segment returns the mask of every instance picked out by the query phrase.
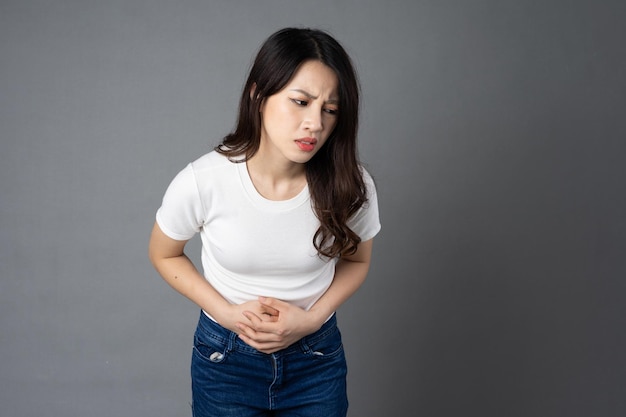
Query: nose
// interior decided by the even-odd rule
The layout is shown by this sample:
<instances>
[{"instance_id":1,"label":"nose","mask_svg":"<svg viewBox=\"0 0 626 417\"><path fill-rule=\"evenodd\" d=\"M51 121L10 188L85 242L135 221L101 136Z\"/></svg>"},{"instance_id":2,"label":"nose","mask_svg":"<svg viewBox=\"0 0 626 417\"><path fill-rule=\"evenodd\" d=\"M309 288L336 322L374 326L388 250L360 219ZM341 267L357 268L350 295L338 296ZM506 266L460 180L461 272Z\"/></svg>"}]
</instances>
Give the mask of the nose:
<instances>
[{"instance_id":1,"label":"nose","mask_svg":"<svg viewBox=\"0 0 626 417\"><path fill-rule=\"evenodd\" d=\"M306 129L312 132L318 132L323 130L323 124L322 109L316 109L312 106L306 113L304 121L305 130Z\"/></svg>"}]
</instances>

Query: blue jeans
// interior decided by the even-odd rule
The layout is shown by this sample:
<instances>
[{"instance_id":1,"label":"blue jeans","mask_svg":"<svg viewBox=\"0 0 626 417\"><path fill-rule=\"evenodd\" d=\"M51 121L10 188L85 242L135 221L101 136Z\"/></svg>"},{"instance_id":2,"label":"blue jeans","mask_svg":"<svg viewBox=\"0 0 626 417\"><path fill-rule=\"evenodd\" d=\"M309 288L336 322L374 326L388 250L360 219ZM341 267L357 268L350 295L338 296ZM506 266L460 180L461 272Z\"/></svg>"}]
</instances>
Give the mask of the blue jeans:
<instances>
[{"instance_id":1,"label":"blue jeans","mask_svg":"<svg viewBox=\"0 0 626 417\"><path fill-rule=\"evenodd\" d=\"M272 354L264 354L244 343L233 333L213 321L201 312L195 336L191 367L193 404L193 417L244 417L253 416L346 417L348 405L346 387L347 368L340 334L334 315L316 332L282 350Z\"/></svg>"}]
</instances>

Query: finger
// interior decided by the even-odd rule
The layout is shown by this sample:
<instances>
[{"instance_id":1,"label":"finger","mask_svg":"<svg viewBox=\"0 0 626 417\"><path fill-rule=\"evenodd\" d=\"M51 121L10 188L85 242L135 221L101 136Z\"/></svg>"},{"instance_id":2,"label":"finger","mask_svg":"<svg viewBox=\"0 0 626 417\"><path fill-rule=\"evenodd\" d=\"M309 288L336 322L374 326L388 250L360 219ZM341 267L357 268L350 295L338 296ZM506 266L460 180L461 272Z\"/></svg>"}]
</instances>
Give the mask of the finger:
<instances>
[{"instance_id":1,"label":"finger","mask_svg":"<svg viewBox=\"0 0 626 417\"><path fill-rule=\"evenodd\" d=\"M284 332L278 327L278 317L273 317L269 320L263 320L261 319L253 313L247 311L243 313L245 317L249 319L249 323L246 323L249 327L258 332L269 333L280 335Z\"/></svg>"},{"instance_id":2,"label":"finger","mask_svg":"<svg viewBox=\"0 0 626 417\"><path fill-rule=\"evenodd\" d=\"M262 326L263 322L263 320L258 316L254 313L249 311L244 311L243 314L249 321L248 326L251 327L256 330L259 330L260 326Z\"/></svg>"},{"instance_id":3,"label":"finger","mask_svg":"<svg viewBox=\"0 0 626 417\"><path fill-rule=\"evenodd\" d=\"M278 316L280 312L275 308L265 304L260 304L260 308L263 314L264 314L271 316Z\"/></svg>"},{"instance_id":4,"label":"finger","mask_svg":"<svg viewBox=\"0 0 626 417\"><path fill-rule=\"evenodd\" d=\"M275 322L279 320L279 318L278 314L273 315L271 314L266 313L262 313L262 321L267 322Z\"/></svg>"},{"instance_id":5,"label":"finger","mask_svg":"<svg viewBox=\"0 0 626 417\"><path fill-rule=\"evenodd\" d=\"M249 337L244 334L239 335L240 339L250 346L259 351L268 354L273 353L283 348L282 344L275 342L259 342Z\"/></svg>"},{"instance_id":6,"label":"finger","mask_svg":"<svg viewBox=\"0 0 626 417\"><path fill-rule=\"evenodd\" d=\"M282 346L283 342L275 335L271 333L259 332L247 326L238 324L238 328L240 329L238 336L248 344L259 350L267 348L273 348L277 346Z\"/></svg>"},{"instance_id":7,"label":"finger","mask_svg":"<svg viewBox=\"0 0 626 417\"><path fill-rule=\"evenodd\" d=\"M262 296L258 298L260 303L267 308L270 308L276 311L276 315L282 310L284 310L291 306L290 304L284 301L275 298L269 297L264 297Z\"/></svg>"},{"instance_id":8,"label":"finger","mask_svg":"<svg viewBox=\"0 0 626 417\"><path fill-rule=\"evenodd\" d=\"M274 331L272 331L272 326L268 326L268 322L264 322L259 319L255 315L251 315L249 319L251 321L247 323L239 322L235 325L241 330L249 337L257 341L275 341L279 339L279 335Z\"/></svg>"}]
</instances>

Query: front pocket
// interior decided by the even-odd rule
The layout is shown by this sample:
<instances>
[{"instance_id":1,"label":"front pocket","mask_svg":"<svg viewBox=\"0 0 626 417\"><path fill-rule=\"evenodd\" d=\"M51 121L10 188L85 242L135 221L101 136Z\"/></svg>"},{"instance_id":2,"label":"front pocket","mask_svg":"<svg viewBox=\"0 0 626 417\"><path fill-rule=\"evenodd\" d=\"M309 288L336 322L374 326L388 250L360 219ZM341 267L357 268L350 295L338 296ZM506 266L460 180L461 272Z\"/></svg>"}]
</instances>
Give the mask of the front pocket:
<instances>
[{"instance_id":1,"label":"front pocket","mask_svg":"<svg viewBox=\"0 0 626 417\"><path fill-rule=\"evenodd\" d=\"M340 331L336 328L327 335L312 342L307 342L309 349L309 354L316 358L323 360L324 359L330 359L343 354L343 346Z\"/></svg>"},{"instance_id":2,"label":"front pocket","mask_svg":"<svg viewBox=\"0 0 626 417\"><path fill-rule=\"evenodd\" d=\"M202 338L197 334L194 337L194 344L193 349L194 353L198 355L200 359L213 363L220 363L224 361L227 355L226 348L225 344L222 344L215 340L207 341Z\"/></svg>"}]
</instances>

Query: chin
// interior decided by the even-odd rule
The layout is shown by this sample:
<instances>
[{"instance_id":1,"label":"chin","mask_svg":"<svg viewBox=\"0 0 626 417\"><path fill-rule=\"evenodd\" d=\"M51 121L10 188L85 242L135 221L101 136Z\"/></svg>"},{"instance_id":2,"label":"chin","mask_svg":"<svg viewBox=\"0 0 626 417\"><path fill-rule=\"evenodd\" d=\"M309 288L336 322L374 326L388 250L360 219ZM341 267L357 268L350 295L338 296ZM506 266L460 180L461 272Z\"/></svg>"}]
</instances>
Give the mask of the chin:
<instances>
[{"instance_id":1,"label":"chin","mask_svg":"<svg viewBox=\"0 0 626 417\"><path fill-rule=\"evenodd\" d=\"M299 163L304 164L308 162L312 159L315 154L316 153L309 153L311 154L300 155L290 159L295 163Z\"/></svg>"}]
</instances>

